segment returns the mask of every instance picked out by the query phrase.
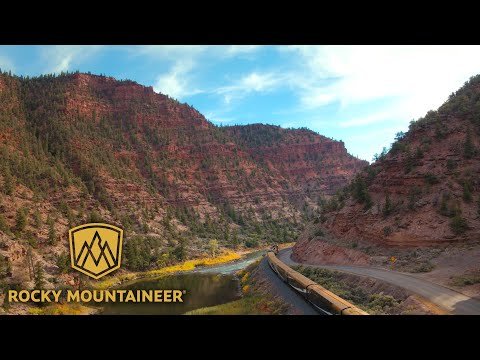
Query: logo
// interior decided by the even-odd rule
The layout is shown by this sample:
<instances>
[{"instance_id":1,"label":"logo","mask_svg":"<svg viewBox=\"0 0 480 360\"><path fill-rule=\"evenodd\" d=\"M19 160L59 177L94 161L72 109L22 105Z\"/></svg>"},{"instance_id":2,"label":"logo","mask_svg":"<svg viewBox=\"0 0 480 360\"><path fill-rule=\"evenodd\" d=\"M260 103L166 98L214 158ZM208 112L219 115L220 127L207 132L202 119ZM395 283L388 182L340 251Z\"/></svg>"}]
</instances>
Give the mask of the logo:
<instances>
[{"instance_id":1,"label":"logo","mask_svg":"<svg viewBox=\"0 0 480 360\"><path fill-rule=\"evenodd\" d=\"M95 279L98 279L112 272L120 267L122 250L123 234L123 230L115 226L101 223L89 223L73 228L69 230L69 236L71 260L71 267Z\"/></svg>"}]
</instances>

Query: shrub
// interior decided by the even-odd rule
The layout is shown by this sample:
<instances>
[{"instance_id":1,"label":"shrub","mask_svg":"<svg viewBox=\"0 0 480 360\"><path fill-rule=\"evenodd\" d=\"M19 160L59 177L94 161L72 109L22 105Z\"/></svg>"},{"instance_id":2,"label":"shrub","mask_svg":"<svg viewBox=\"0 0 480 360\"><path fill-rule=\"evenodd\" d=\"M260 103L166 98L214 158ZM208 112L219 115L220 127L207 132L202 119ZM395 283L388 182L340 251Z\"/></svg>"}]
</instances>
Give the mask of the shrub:
<instances>
[{"instance_id":1,"label":"shrub","mask_svg":"<svg viewBox=\"0 0 480 360\"><path fill-rule=\"evenodd\" d=\"M103 220L101 216L97 211L93 210L89 215L89 217L88 222L93 223L99 223L103 222Z\"/></svg>"},{"instance_id":2,"label":"shrub","mask_svg":"<svg viewBox=\"0 0 480 360\"><path fill-rule=\"evenodd\" d=\"M383 228L383 232L385 236L388 236L394 231L390 228L392 227L387 226Z\"/></svg>"},{"instance_id":3,"label":"shrub","mask_svg":"<svg viewBox=\"0 0 480 360\"><path fill-rule=\"evenodd\" d=\"M456 168L457 164L453 159L448 159L447 162L447 169L450 171L454 170Z\"/></svg>"},{"instance_id":4,"label":"shrub","mask_svg":"<svg viewBox=\"0 0 480 360\"><path fill-rule=\"evenodd\" d=\"M245 242L245 246L249 248L253 248L258 246L258 240L255 238L248 238Z\"/></svg>"},{"instance_id":5,"label":"shrub","mask_svg":"<svg viewBox=\"0 0 480 360\"><path fill-rule=\"evenodd\" d=\"M27 225L27 211L25 208L21 208L17 210L16 215L16 221L15 230L20 233L24 231Z\"/></svg>"},{"instance_id":6,"label":"shrub","mask_svg":"<svg viewBox=\"0 0 480 360\"><path fill-rule=\"evenodd\" d=\"M399 305L399 303L393 296L389 295L384 295L382 291L381 293L373 294L370 298L370 300L367 307L375 312L379 311L383 312L391 308Z\"/></svg>"},{"instance_id":7,"label":"shrub","mask_svg":"<svg viewBox=\"0 0 480 360\"><path fill-rule=\"evenodd\" d=\"M411 189L408 196L408 207L411 211L412 210L415 208L415 204L421 194L421 190L419 187L415 187Z\"/></svg>"},{"instance_id":8,"label":"shrub","mask_svg":"<svg viewBox=\"0 0 480 360\"><path fill-rule=\"evenodd\" d=\"M394 208L394 206L391 200L390 199L389 194L387 194L385 200L385 204L383 210L383 214L385 217L391 214Z\"/></svg>"},{"instance_id":9,"label":"shrub","mask_svg":"<svg viewBox=\"0 0 480 360\"><path fill-rule=\"evenodd\" d=\"M471 159L475 154L475 148L472 139L470 129L468 129L467 132L465 141L464 146L464 157L467 159Z\"/></svg>"},{"instance_id":10,"label":"shrub","mask_svg":"<svg viewBox=\"0 0 480 360\"><path fill-rule=\"evenodd\" d=\"M467 180L463 182L463 197L464 201L469 202L473 201L472 200L472 186L471 181L467 181Z\"/></svg>"},{"instance_id":11,"label":"shrub","mask_svg":"<svg viewBox=\"0 0 480 360\"><path fill-rule=\"evenodd\" d=\"M324 236L324 232L323 230L319 228L319 229L316 230L314 234L315 237L322 237Z\"/></svg>"},{"instance_id":12,"label":"shrub","mask_svg":"<svg viewBox=\"0 0 480 360\"><path fill-rule=\"evenodd\" d=\"M67 273L70 269L70 261L69 257L67 253L64 252L57 256L56 260L56 264L59 269L59 272L62 273Z\"/></svg>"},{"instance_id":13,"label":"shrub","mask_svg":"<svg viewBox=\"0 0 480 360\"><path fill-rule=\"evenodd\" d=\"M9 259L1 255L0 256L0 280L2 280L11 275L11 270L12 272L11 265Z\"/></svg>"},{"instance_id":14,"label":"shrub","mask_svg":"<svg viewBox=\"0 0 480 360\"><path fill-rule=\"evenodd\" d=\"M460 214L456 214L452 219L450 223L450 227L454 234L458 235L462 234L466 231L468 230L468 225L466 219L462 218Z\"/></svg>"},{"instance_id":15,"label":"shrub","mask_svg":"<svg viewBox=\"0 0 480 360\"><path fill-rule=\"evenodd\" d=\"M0 231L6 232L6 233L10 231L7 224L4 216L0 212Z\"/></svg>"},{"instance_id":16,"label":"shrub","mask_svg":"<svg viewBox=\"0 0 480 360\"><path fill-rule=\"evenodd\" d=\"M439 210L439 213L444 216L452 217L459 213L459 209L454 205L450 207L450 194L448 193L443 193Z\"/></svg>"},{"instance_id":17,"label":"shrub","mask_svg":"<svg viewBox=\"0 0 480 360\"><path fill-rule=\"evenodd\" d=\"M426 262L418 265L411 270L411 272L416 273L424 273L429 272L433 270L435 266L431 263L430 262Z\"/></svg>"},{"instance_id":18,"label":"shrub","mask_svg":"<svg viewBox=\"0 0 480 360\"><path fill-rule=\"evenodd\" d=\"M425 176L425 180L428 184L432 185L440 183L439 182L439 180L437 176L431 173L426 173Z\"/></svg>"}]
</instances>

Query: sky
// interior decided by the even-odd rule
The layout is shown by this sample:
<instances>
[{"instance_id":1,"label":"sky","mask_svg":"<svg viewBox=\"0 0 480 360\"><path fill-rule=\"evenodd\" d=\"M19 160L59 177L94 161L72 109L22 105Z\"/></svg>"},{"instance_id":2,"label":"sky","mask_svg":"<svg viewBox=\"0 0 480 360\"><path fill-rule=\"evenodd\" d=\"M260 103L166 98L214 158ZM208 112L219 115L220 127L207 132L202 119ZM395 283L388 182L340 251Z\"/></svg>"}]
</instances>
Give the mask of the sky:
<instances>
[{"instance_id":1,"label":"sky","mask_svg":"<svg viewBox=\"0 0 480 360\"><path fill-rule=\"evenodd\" d=\"M270 46L242 45L202 46L198 45L134 46L45 46L0 46L0 69L19 75L36 75L66 71L88 72L132 80L195 107L209 120L218 125L265 123L289 127L306 127L326 136L343 141L351 154L371 162L373 155L392 143L395 133L407 130L410 121L424 116L427 111L436 109L446 101L449 95L460 87L472 76L480 73L480 46Z\"/></svg>"}]
</instances>

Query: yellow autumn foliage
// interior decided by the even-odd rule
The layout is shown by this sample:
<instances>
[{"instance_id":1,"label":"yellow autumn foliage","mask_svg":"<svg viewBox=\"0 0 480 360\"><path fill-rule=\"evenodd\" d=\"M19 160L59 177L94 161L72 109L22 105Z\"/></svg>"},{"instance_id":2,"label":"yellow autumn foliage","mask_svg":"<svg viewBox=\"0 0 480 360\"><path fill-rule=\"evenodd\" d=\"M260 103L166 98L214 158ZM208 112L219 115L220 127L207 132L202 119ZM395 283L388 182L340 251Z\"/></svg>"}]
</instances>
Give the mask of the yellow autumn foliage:
<instances>
[{"instance_id":1,"label":"yellow autumn foliage","mask_svg":"<svg viewBox=\"0 0 480 360\"><path fill-rule=\"evenodd\" d=\"M44 307L32 307L28 309L28 313L32 315L86 315L90 314L96 310L77 303L73 304L65 303L58 303L54 304Z\"/></svg>"},{"instance_id":2,"label":"yellow autumn foliage","mask_svg":"<svg viewBox=\"0 0 480 360\"><path fill-rule=\"evenodd\" d=\"M209 257L188 260L176 265L161 268L144 272L130 273L107 279L97 284L96 288L101 289L105 289L119 284L125 282L148 277L158 277L183 272L194 270L196 267L207 266L211 266L229 262L240 259L240 255L231 251L226 251L221 255L213 258Z\"/></svg>"}]
</instances>

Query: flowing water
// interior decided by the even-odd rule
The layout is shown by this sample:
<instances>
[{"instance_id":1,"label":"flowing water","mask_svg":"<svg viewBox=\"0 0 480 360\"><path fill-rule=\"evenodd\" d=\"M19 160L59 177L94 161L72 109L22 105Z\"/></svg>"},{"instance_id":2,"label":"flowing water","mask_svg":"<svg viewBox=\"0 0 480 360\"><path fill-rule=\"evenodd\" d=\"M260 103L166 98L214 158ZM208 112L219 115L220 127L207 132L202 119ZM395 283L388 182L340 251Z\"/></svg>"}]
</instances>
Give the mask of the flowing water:
<instances>
[{"instance_id":1,"label":"flowing water","mask_svg":"<svg viewBox=\"0 0 480 360\"><path fill-rule=\"evenodd\" d=\"M141 279L134 282L122 285L120 289L133 290L175 289L186 290L183 303L108 303L103 306L102 314L160 314L169 315L182 314L191 310L206 307L223 304L240 298L241 294L239 280L233 273L244 268L255 261L263 255L266 251L258 251L249 254L237 261L217 266L198 269L191 272L172 275L155 279Z\"/></svg>"}]
</instances>

